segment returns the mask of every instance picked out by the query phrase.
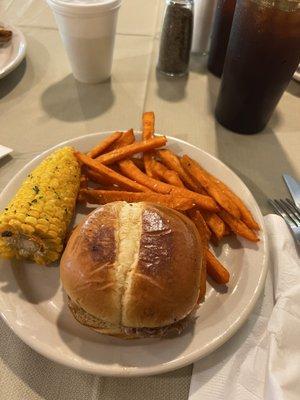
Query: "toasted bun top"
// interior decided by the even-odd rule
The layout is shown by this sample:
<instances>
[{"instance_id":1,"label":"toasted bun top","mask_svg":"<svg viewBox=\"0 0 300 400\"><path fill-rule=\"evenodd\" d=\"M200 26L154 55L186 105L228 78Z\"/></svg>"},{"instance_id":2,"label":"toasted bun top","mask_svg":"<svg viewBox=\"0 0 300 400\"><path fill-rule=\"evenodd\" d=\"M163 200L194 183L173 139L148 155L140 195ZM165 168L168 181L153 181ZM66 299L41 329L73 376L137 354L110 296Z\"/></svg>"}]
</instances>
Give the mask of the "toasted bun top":
<instances>
[{"instance_id":1,"label":"toasted bun top","mask_svg":"<svg viewBox=\"0 0 300 400\"><path fill-rule=\"evenodd\" d=\"M78 306L110 327L121 326L136 328L154 328L168 325L184 318L191 312L197 303L203 254L202 241L193 223L186 217L178 212L168 208L150 203L138 203L114 202L99 207L77 226L70 239L61 260L61 280L68 295Z\"/></svg>"}]
</instances>

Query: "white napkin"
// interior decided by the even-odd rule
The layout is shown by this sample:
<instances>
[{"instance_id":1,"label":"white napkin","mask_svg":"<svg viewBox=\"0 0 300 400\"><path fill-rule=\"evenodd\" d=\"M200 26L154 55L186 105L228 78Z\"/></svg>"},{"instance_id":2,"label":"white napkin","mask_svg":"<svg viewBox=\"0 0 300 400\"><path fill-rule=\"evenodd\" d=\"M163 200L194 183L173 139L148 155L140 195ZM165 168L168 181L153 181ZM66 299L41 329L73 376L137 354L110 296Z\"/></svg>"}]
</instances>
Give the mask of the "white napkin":
<instances>
[{"instance_id":1,"label":"white napkin","mask_svg":"<svg viewBox=\"0 0 300 400\"><path fill-rule=\"evenodd\" d=\"M281 217L274 215L267 215L265 221L269 238L270 254L270 268L268 273L264 292L247 322L230 340L214 353L194 364L189 396L189 400L296 400L300 400L300 258L294 241L288 228Z\"/></svg>"}]
</instances>

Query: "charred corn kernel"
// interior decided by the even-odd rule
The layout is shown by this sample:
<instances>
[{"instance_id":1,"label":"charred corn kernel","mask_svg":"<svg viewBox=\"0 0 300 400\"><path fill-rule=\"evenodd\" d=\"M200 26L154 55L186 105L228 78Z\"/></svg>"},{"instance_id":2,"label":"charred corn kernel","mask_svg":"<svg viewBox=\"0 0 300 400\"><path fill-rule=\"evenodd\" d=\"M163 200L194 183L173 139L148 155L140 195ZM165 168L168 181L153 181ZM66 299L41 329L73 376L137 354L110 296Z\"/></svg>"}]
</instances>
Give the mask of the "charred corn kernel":
<instances>
[{"instance_id":1,"label":"charred corn kernel","mask_svg":"<svg viewBox=\"0 0 300 400\"><path fill-rule=\"evenodd\" d=\"M39 264L47 264L58 259L63 249L63 245L67 230L73 214L80 183L80 167L74 154L74 150L68 146L56 151L49 156L27 176L15 196L8 205L0 214L0 257L7 258L25 258L34 261Z\"/></svg>"}]
</instances>

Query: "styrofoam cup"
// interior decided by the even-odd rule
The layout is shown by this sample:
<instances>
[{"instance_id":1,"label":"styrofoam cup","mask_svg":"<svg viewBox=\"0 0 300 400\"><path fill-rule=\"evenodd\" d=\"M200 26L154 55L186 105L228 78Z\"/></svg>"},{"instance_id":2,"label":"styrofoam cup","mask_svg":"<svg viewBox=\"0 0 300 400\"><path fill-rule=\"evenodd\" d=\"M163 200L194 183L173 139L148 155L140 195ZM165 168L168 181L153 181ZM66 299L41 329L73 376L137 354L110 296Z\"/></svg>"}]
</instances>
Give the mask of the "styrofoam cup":
<instances>
[{"instance_id":1,"label":"styrofoam cup","mask_svg":"<svg viewBox=\"0 0 300 400\"><path fill-rule=\"evenodd\" d=\"M122 0L47 0L48 5L50 6L54 14L63 43L69 59L74 77L79 81L87 83L97 83L108 79L111 74L118 11Z\"/></svg>"}]
</instances>

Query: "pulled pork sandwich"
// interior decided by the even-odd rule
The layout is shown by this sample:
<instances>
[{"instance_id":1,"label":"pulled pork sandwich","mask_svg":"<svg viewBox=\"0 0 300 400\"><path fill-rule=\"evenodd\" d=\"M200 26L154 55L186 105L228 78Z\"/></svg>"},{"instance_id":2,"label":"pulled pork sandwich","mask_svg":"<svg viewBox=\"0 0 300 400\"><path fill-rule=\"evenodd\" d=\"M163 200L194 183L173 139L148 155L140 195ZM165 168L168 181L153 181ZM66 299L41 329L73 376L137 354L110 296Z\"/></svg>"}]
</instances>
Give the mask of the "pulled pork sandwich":
<instances>
[{"instance_id":1,"label":"pulled pork sandwich","mask_svg":"<svg viewBox=\"0 0 300 400\"><path fill-rule=\"evenodd\" d=\"M130 203L119 201L100 206L77 226L70 238L61 260L60 268L62 284L68 296L69 307L73 315L78 322L98 332L123 338L160 337L175 333L179 335L191 319L198 302L201 276L205 255L205 247L195 226L185 215L163 206L146 202Z\"/></svg>"}]
</instances>

